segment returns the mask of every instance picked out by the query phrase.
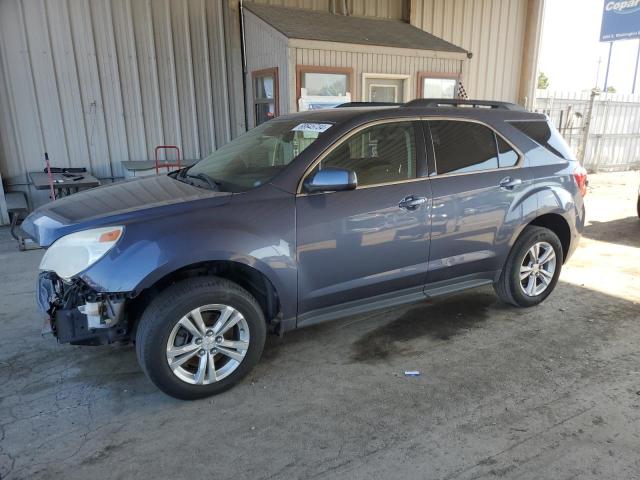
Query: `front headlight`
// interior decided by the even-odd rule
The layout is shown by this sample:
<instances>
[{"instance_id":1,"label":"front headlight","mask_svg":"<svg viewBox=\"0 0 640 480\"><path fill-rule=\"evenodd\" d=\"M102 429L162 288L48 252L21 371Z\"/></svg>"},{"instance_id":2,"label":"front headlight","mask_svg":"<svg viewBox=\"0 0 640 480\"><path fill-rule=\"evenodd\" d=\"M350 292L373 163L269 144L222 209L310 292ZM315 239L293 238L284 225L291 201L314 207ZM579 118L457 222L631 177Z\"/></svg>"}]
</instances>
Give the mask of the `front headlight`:
<instances>
[{"instance_id":1,"label":"front headlight","mask_svg":"<svg viewBox=\"0 0 640 480\"><path fill-rule=\"evenodd\" d=\"M121 237L125 227L119 226L113 226L80 231L64 236L53 243L46 252L40 264L40 270L53 271L59 276L67 280L86 269L105 255L117 242Z\"/></svg>"}]
</instances>

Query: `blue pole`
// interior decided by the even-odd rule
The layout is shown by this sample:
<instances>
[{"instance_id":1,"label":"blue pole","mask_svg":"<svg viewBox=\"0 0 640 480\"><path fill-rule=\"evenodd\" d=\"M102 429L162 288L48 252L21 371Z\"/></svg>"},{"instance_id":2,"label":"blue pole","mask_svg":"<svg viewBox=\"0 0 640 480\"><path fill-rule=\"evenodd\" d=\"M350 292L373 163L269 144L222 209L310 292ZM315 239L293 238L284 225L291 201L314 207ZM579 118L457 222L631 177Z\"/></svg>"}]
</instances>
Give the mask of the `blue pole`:
<instances>
[{"instance_id":1,"label":"blue pole","mask_svg":"<svg viewBox=\"0 0 640 480\"><path fill-rule=\"evenodd\" d=\"M610 67L611 58L612 54L612 48L613 42L609 42L610 47L609 50L608 58L605 76L604 87L603 91L605 92L607 91L608 83L608 79Z\"/></svg>"},{"instance_id":2,"label":"blue pole","mask_svg":"<svg viewBox=\"0 0 640 480\"><path fill-rule=\"evenodd\" d=\"M633 81L632 90L632 94L635 94L636 85L636 81L638 72L638 68L640 59L640 38L638 41L638 47L635 66Z\"/></svg>"}]
</instances>

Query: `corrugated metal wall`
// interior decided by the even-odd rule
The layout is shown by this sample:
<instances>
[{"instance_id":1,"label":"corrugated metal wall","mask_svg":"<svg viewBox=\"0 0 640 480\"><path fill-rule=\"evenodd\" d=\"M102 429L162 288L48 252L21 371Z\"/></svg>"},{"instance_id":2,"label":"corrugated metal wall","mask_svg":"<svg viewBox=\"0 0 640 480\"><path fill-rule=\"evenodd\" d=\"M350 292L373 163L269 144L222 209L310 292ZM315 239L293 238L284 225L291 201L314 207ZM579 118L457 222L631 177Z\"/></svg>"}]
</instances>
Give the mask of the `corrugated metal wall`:
<instances>
[{"instance_id":1,"label":"corrugated metal wall","mask_svg":"<svg viewBox=\"0 0 640 480\"><path fill-rule=\"evenodd\" d=\"M388 19L403 19L406 12L409 0L346 0L347 9L349 15L362 16L370 16ZM309 9L330 11L332 0L251 0L258 3L298 8L305 8ZM336 8L338 12L342 12L342 0L335 0Z\"/></svg>"},{"instance_id":2,"label":"corrugated metal wall","mask_svg":"<svg viewBox=\"0 0 640 480\"><path fill-rule=\"evenodd\" d=\"M204 0L1 0L0 5L0 171L8 184L25 184L26 172L43 169L43 152L48 151L55 166L85 166L101 178L122 177L121 161L153 159L155 145L176 144L182 146L184 158L200 158L231 138L231 132L225 50L225 32L223 2Z\"/></svg>"},{"instance_id":3,"label":"corrugated metal wall","mask_svg":"<svg viewBox=\"0 0 640 480\"><path fill-rule=\"evenodd\" d=\"M411 24L457 45L473 53L473 58L467 62L464 86L470 97L480 99L488 99L508 101L517 101L519 88L525 26L527 11L527 0L411 0Z\"/></svg>"},{"instance_id":4,"label":"corrugated metal wall","mask_svg":"<svg viewBox=\"0 0 640 480\"><path fill-rule=\"evenodd\" d=\"M182 146L184 158L200 158L245 129L239 14L239 0L0 0L0 173L10 189L26 189L27 172L43 169L43 152L48 150L55 166L85 166L101 178L122 177L121 160L152 160L154 146L173 142ZM470 50L475 54L465 75L467 91L474 97L514 100L517 95L527 0L346 0L349 14L398 19L407 15L409 1L412 24ZM377 54L373 51L324 53L320 50L302 49L292 52L295 63L322 65L354 65L356 72L356 98L360 98L361 72L459 71L459 60L421 60L423 65L401 65L413 61L406 57ZM264 3L327 10L331 9L331 0L257 0ZM281 91L282 111L287 111L287 92ZM286 75L292 90L295 84L294 71ZM412 77L410 89L416 88Z\"/></svg>"}]
</instances>

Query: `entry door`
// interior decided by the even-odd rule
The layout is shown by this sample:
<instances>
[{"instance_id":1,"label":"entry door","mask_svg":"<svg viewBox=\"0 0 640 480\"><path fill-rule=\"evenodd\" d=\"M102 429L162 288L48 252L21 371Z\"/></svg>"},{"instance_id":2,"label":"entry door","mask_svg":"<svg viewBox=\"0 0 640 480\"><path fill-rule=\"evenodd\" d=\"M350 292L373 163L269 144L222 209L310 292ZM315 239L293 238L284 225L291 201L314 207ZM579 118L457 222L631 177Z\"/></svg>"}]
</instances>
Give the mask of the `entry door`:
<instances>
[{"instance_id":1,"label":"entry door","mask_svg":"<svg viewBox=\"0 0 640 480\"><path fill-rule=\"evenodd\" d=\"M426 278L429 244L430 183L425 176L424 146L422 133L417 122L395 122L376 125L360 130L336 148L313 170L329 167L345 168L356 172L359 187L350 191L298 195L297 200L298 315L348 302L373 301L390 292L407 293L422 291Z\"/></svg>"},{"instance_id":2,"label":"entry door","mask_svg":"<svg viewBox=\"0 0 640 480\"><path fill-rule=\"evenodd\" d=\"M404 101L404 88L405 80L401 78L377 78L365 77L364 84L364 89L365 101L374 102L385 102L400 103Z\"/></svg>"},{"instance_id":3,"label":"entry door","mask_svg":"<svg viewBox=\"0 0 640 480\"><path fill-rule=\"evenodd\" d=\"M428 122L426 132L431 134L437 175L431 178L433 200L431 245L428 278L428 287L439 282L451 282L466 277L473 279L493 279L501 267L510 247L509 242L522 220L522 193L530 187L532 179L527 169L520 168L520 156L508 143L486 126L472 122L439 120Z\"/></svg>"}]
</instances>

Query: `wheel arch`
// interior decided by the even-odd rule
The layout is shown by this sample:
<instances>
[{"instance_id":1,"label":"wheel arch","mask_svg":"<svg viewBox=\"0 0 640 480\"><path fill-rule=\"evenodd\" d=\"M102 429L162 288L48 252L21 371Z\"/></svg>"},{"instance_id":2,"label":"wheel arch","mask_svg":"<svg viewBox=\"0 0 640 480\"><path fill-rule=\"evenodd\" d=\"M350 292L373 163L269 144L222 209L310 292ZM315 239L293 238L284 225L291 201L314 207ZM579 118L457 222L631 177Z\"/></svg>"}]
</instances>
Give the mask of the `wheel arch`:
<instances>
[{"instance_id":1,"label":"wheel arch","mask_svg":"<svg viewBox=\"0 0 640 480\"><path fill-rule=\"evenodd\" d=\"M130 302L128 309L128 313L131 325L131 338L135 338L136 329L143 312L157 294L179 281L189 278L200 276L214 276L227 279L239 285L255 297L263 312L269 328L277 331L282 310L281 298L275 285L264 272L248 264L232 260L211 260L188 264L167 273L161 277L146 285L139 292Z\"/></svg>"},{"instance_id":2,"label":"wheel arch","mask_svg":"<svg viewBox=\"0 0 640 480\"><path fill-rule=\"evenodd\" d=\"M569 254L571 246L571 230L568 221L561 215L557 213L547 213L537 217L527 225L543 227L549 229L557 235L561 243L563 251L563 263L565 262Z\"/></svg>"}]
</instances>

